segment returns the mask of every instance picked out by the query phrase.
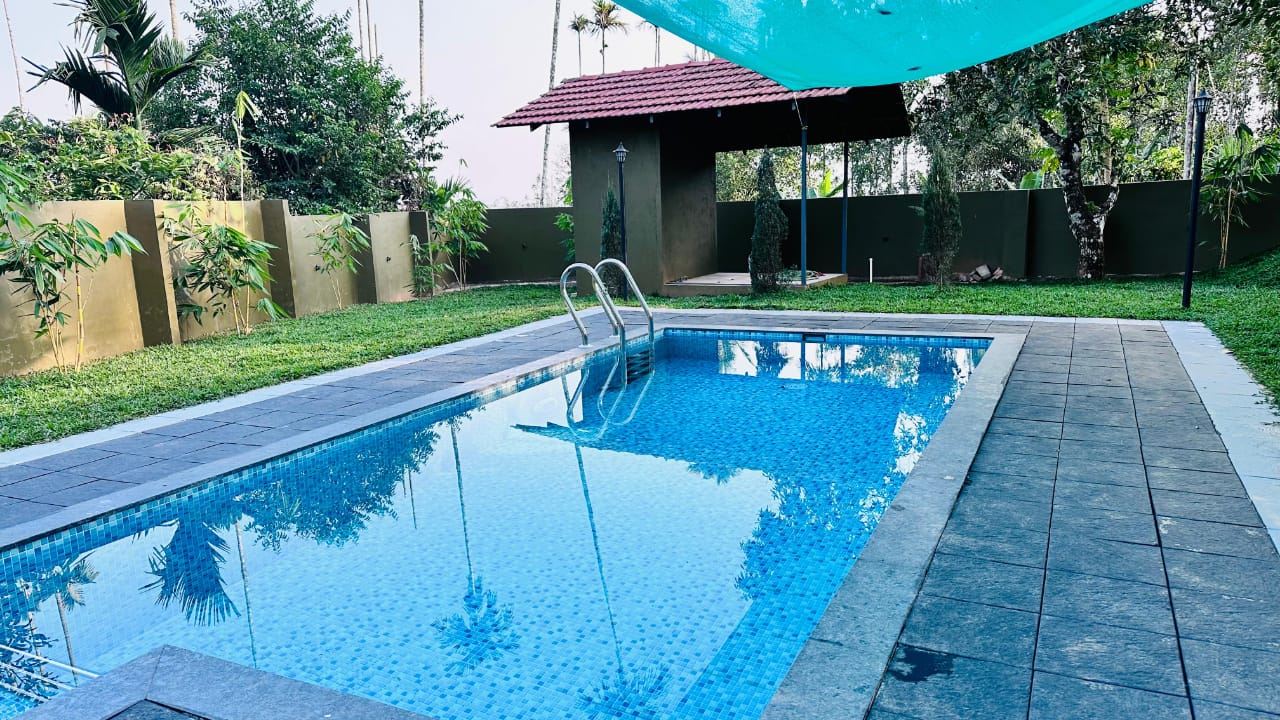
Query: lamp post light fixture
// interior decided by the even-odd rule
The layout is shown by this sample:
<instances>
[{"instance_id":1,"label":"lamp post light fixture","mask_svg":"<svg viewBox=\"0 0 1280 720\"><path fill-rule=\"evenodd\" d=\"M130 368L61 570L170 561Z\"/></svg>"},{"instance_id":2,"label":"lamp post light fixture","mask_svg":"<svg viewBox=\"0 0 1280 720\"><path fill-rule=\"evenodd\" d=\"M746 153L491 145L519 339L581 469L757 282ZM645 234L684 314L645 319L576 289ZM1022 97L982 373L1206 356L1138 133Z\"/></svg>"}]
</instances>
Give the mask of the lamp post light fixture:
<instances>
[{"instance_id":1,"label":"lamp post light fixture","mask_svg":"<svg viewBox=\"0 0 1280 720\"><path fill-rule=\"evenodd\" d=\"M616 158L618 166L620 224L621 246L621 259L624 265L628 263L625 203L624 167L628 151L621 141L613 152ZM622 284L622 296L625 301L628 296L628 288L625 279Z\"/></svg>"},{"instance_id":2,"label":"lamp post light fixture","mask_svg":"<svg viewBox=\"0 0 1280 720\"><path fill-rule=\"evenodd\" d=\"M1196 118L1196 124L1194 144L1194 155L1186 251L1186 261L1183 281L1182 304L1183 309L1190 307L1195 257L1197 226L1198 226L1206 117L1211 107L1212 99L1204 90L1193 101Z\"/></svg>"}]
</instances>

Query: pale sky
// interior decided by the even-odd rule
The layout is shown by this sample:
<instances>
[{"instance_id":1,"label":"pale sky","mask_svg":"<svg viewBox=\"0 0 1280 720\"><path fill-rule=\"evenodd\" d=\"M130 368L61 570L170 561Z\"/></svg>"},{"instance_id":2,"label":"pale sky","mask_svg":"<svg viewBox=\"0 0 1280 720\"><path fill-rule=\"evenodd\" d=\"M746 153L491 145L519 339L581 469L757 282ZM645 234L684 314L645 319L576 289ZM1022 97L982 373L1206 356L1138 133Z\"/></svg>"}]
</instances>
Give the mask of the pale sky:
<instances>
[{"instance_id":1,"label":"pale sky","mask_svg":"<svg viewBox=\"0 0 1280 720\"><path fill-rule=\"evenodd\" d=\"M491 123L547 90L554 0L489 0L485 2L427 0L426 92L450 110L464 114L464 119L443 135L449 149L440 171L443 176L460 174L471 180L482 200L493 206L520 204L536 197L543 134L518 128L495 129ZM47 65L62 56L58 46L75 41L69 25L75 12L53 0L8 0L13 21L18 55ZM369 0L381 54L416 97L418 83L417 0ZM654 30L640 25L637 15L622 13L630 26L628 35L611 35L607 58L609 71L646 67L654 63ZM562 0L558 80L578 75L577 38L566 26L574 13L587 14L591 0ZM48 85L27 93L27 108L40 117L67 118L73 113L61 87ZM18 104L13 65L6 35L0 59L0 106L7 109ZM691 44L663 32L662 63L684 62L692 51ZM582 69L588 74L600 72L599 39L583 34ZM318 13L351 11L354 35L354 0L314 0ZM553 133L552 164L567 162L567 133L558 125ZM168 0L148 0L160 19L169 24ZM34 83L21 59L24 90ZM192 0L178 0L179 13L191 8ZM181 37L189 38L194 33L184 22Z\"/></svg>"}]
</instances>

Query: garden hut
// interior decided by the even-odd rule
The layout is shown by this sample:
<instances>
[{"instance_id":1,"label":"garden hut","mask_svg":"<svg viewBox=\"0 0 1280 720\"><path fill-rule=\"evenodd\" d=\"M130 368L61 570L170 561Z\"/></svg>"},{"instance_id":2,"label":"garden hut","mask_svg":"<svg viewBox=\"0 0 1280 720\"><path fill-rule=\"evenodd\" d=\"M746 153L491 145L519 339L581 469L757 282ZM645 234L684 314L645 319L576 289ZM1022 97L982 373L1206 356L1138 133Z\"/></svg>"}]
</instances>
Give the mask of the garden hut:
<instances>
[{"instance_id":1,"label":"garden hut","mask_svg":"<svg viewBox=\"0 0 1280 720\"><path fill-rule=\"evenodd\" d=\"M577 259L593 264L599 260L603 205L607 190L619 186L619 164L614 151L620 145L627 147L624 180L627 260L643 292L673 295L707 291L740 292L750 289L745 274L725 281L718 252L716 212L716 152L902 137L910 132L900 85L790 90L750 69L720 59L570 79L502 119L495 126L536 128L553 123L569 124ZM800 221L802 259L808 250L803 208Z\"/></svg>"}]
</instances>

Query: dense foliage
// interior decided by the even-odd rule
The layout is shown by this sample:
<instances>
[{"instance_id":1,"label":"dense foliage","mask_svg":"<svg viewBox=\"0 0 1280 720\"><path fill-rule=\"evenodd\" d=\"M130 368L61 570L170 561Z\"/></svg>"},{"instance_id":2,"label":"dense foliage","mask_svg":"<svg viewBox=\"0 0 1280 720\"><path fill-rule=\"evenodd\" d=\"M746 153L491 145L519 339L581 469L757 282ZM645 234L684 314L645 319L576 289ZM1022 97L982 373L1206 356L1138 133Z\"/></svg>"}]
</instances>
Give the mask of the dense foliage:
<instances>
[{"instance_id":1,"label":"dense foliage","mask_svg":"<svg viewBox=\"0 0 1280 720\"><path fill-rule=\"evenodd\" d=\"M55 121L43 122L15 111L0 119L0 158L29 178L28 200L119 200L150 199L188 201L240 197L234 149L220 139L208 138L183 147L152 145L146 134L133 127L97 118L76 118L65 122ZM244 190L248 198L258 197L258 189L251 175Z\"/></svg>"},{"instance_id":2,"label":"dense foliage","mask_svg":"<svg viewBox=\"0 0 1280 720\"><path fill-rule=\"evenodd\" d=\"M442 154L438 133L459 118L429 102L410 108L402 83L380 59L365 61L354 44L344 15L316 13L313 0L257 0L237 6L215 0L199 0L191 17L197 32L192 47L207 47L211 61L195 72L183 76L170 85L149 111L149 125L158 130L207 125L229 142L236 139L232 122L239 92L247 93L261 110L261 116L245 123L243 134L248 163L268 197L287 199L298 213L340 211L353 213L419 206L429 186L430 173Z\"/></svg>"},{"instance_id":3,"label":"dense foliage","mask_svg":"<svg viewBox=\"0 0 1280 720\"><path fill-rule=\"evenodd\" d=\"M35 65L40 84L54 82L65 86L77 110L86 99L112 119L130 123L141 130L146 109L167 84L199 67L205 60L205 47L199 44L188 51L174 38L166 36L162 25L148 8L145 0L70 0L66 4L78 11L75 22L77 36L82 42L82 49L64 48L64 58L50 67Z\"/></svg>"},{"instance_id":4,"label":"dense foliage","mask_svg":"<svg viewBox=\"0 0 1280 720\"><path fill-rule=\"evenodd\" d=\"M958 196L955 190L946 151L934 148L923 190L921 213L923 224L922 250L928 258L929 278L941 289L949 279L963 233Z\"/></svg>"},{"instance_id":5,"label":"dense foliage","mask_svg":"<svg viewBox=\"0 0 1280 720\"><path fill-rule=\"evenodd\" d=\"M781 208L774 172L772 153L766 151L760 159L756 175L756 188L754 224L751 242L750 265L750 277L753 291L758 293L776 290L779 284L779 276L782 271L781 246L789 231L788 219Z\"/></svg>"}]
</instances>

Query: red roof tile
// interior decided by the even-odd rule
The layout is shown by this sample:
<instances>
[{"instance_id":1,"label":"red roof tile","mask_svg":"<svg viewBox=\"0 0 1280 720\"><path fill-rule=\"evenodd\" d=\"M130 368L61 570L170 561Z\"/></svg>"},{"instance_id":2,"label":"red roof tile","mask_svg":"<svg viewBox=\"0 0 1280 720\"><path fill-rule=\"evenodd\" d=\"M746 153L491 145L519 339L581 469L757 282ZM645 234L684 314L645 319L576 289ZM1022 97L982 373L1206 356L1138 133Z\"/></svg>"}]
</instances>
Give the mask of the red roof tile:
<instances>
[{"instance_id":1,"label":"red roof tile","mask_svg":"<svg viewBox=\"0 0 1280 720\"><path fill-rule=\"evenodd\" d=\"M794 98L802 99L845 95L851 88L821 88L794 92L754 71L725 60L713 60L570 79L496 123L497 127L530 126L590 119L627 117L788 101Z\"/></svg>"}]
</instances>

